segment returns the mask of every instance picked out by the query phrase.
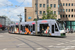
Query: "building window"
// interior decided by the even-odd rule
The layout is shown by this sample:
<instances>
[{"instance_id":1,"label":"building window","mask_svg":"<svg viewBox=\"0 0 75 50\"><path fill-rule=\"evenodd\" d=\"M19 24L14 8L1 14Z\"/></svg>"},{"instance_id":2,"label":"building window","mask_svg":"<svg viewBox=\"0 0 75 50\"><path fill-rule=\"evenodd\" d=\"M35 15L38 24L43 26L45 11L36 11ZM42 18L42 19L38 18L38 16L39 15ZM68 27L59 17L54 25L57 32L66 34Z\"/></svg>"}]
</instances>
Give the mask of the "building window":
<instances>
[{"instance_id":1,"label":"building window","mask_svg":"<svg viewBox=\"0 0 75 50\"><path fill-rule=\"evenodd\" d=\"M63 5L64 6L65 6L64 2Z\"/></svg>"},{"instance_id":2,"label":"building window","mask_svg":"<svg viewBox=\"0 0 75 50\"><path fill-rule=\"evenodd\" d=\"M45 7L45 4L43 4L43 7Z\"/></svg>"},{"instance_id":3,"label":"building window","mask_svg":"<svg viewBox=\"0 0 75 50\"><path fill-rule=\"evenodd\" d=\"M69 16L70 18L70 15Z\"/></svg>"},{"instance_id":4,"label":"building window","mask_svg":"<svg viewBox=\"0 0 75 50\"><path fill-rule=\"evenodd\" d=\"M62 15L59 16L62 18Z\"/></svg>"},{"instance_id":5,"label":"building window","mask_svg":"<svg viewBox=\"0 0 75 50\"><path fill-rule=\"evenodd\" d=\"M54 9L56 6L56 4L54 4Z\"/></svg>"},{"instance_id":6,"label":"building window","mask_svg":"<svg viewBox=\"0 0 75 50\"><path fill-rule=\"evenodd\" d=\"M71 11L73 12L73 8Z\"/></svg>"},{"instance_id":7,"label":"building window","mask_svg":"<svg viewBox=\"0 0 75 50\"><path fill-rule=\"evenodd\" d=\"M58 10L58 14L59 16L59 12Z\"/></svg>"},{"instance_id":8,"label":"building window","mask_svg":"<svg viewBox=\"0 0 75 50\"><path fill-rule=\"evenodd\" d=\"M73 16L74 15L70 16L73 17Z\"/></svg>"},{"instance_id":9,"label":"building window","mask_svg":"<svg viewBox=\"0 0 75 50\"><path fill-rule=\"evenodd\" d=\"M63 19L65 17L63 14Z\"/></svg>"},{"instance_id":10,"label":"building window","mask_svg":"<svg viewBox=\"0 0 75 50\"><path fill-rule=\"evenodd\" d=\"M50 7L52 7L52 4L50 4Z\"/></svg>"},{"instance_id":11,"label":"building window","mask_svg":"<svg viewBox=\"0 0 75 50\"><path fill-rule=\"evenodd\" d=\"M63 13L65 11L63 8Z\"/></svg>"},{"instance_id":12,"label":"building window","mask_svg":"<svg viewBox=\"0 0 75 50\"><path fill-rule=\"evenodd\" d=\"M47 9L49 6L50 5L47 5Z\"/></svg>"},{"instance_id":13,"label":"building window","mask_svg":"<svg viewBox=\"0 0 75 50\"><path fill-rule=\"evenodd\" d=\"M45 11L42 12L45 13Z\"/></svg>"},{"instance_id":14,"label":"building window","mask_svg":"<svg viewBox=\"0 0 75 50\"><path fill-rule=\"evenodd\" d=\"M61 6L62 6L61 2L60 5Z\"/></svg>"},{"instance_id":15,"label":"building window","mask_svg":"<svg viewBox=\"0 0 75 50\"><path fill-rule=\"evenodd\" d=\"M73 7L73 2L72 5Z\"/></svg>"},{"instance_id":16,"label":"building window","mask_svg":"<svg viewBox=\"0 0 75 50\"><path fill-rule=\"evenodd\" d=\"M60 12L62 12L62 9L60 9Z\"/></svg>"},{"instance_id":17,"label":"building window","mask_svg":"<svg viewBox=\"0 0 75 50\"><path fill-rule=\"evenodd\" d=\"M40 11L40 14L42 14L42 11Z\"/></svg>"},{"instance_id":18,"label":"building window","mask_svg":"<svg viewBox=\"0 0 75 50\"><path fill-rule=\"evenodd\" d=\"M59 4L58 7L59 9Z\"/></svg>"},{"instance_id":19,"label":"building window","mask_svg":"<svg viewBox=\"0 0 75 50\"><path fill-rule=\"evenodd\" d=\"M40 4L40 7L42 7L42 4Z\"/></svg>"},{"instance_id":20,"label":"building window","mask_svg":"<svg viewBox=\"0 0 75 50\"><path fill-rule=\"evenodd\" d=\"M37 15L37 10L36 13Z\"/></svg>"},{"instance_id":21,"label":"building window","mask_svg":"<svg viewBox=\"0 0 75 50\"><path fill-rule=\"evenodd\" d=\"M67 19L67 14L66 17Z\"/></svg>"},{"instance_id":22,"label":"building window","mask_svg":"<svg viewBox=\"0 0 75 50\"><path fill-rule=\"evenodd\" d=\"M70 7L70 2L69 5Z\"/></svg>"},{"instance_id":23,"label":"building window","mask_svg":"<svg viewBox=\"0 0 75 50\"><path fill-rule=\"evenodd\" d=\"M67 2L66 5L67 7Z\"/></svg>"},{"instance_id":24,"label":"building window","mask_svg":"<svg viewBox=\"0 0 75 50\"><path fill-rule=\"evenodd\" d=\"M70 8L69 11L70 13Z\"/></svg>"},{"instance_id":25,"label":"building window","mask_svg":"<svg viewBox=\"0 0 75 50\"><path fill-rule=\"evenodd\" d=\"M67 13L67 8L66 11Z\"/></svg>"},{"instance_id":26,"label":"building window","mask_svg":"<svg viewBox=\"0 0 75 50\"><path fill-rule=\"evenodd\" d=\"M37 4L35 4L36 6L37 8Z\"/></svg>"},{"instance_id":27,"label":"building window","mask_svg":"<svg viewBox=\"0 0 75 50\"><path fill-rule=\"evenodd\" d=\"M54 11L54 14L56 14L56 11Z\"/></svg>"}]
</instances>

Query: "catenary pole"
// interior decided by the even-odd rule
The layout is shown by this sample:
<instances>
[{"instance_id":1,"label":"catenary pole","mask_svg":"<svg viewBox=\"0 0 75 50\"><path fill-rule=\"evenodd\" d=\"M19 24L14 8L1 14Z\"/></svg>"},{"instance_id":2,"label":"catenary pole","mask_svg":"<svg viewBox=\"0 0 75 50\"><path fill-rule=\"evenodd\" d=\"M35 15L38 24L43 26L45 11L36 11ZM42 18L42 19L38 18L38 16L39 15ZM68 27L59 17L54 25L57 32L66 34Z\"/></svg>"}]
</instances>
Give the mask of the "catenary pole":
<instances>
[{"instance_id":1,"label":"catenary pole","mask_svg":"<svg viewBox=\"0 0 75 50\"><path fill-rule=\"evenodd\" d=\"M35 26L36 24L35 29L36 27L35 31L37 36L37 21L39 20L38 13L38 0L36 0L36 6L37 18Z\"/></svg>"},{"instance_id":2,"label":"catenary pole","mask_svg":"<svg viewBox=\"0 0 75 50\"><path fill-rule=\"evenodd\" d=\"M19 24L19 34L20 32L20 24L22 21L21 15L22 17L21 13L20 15L18 15L20 19Z\"/></svg>"}]
</instances>

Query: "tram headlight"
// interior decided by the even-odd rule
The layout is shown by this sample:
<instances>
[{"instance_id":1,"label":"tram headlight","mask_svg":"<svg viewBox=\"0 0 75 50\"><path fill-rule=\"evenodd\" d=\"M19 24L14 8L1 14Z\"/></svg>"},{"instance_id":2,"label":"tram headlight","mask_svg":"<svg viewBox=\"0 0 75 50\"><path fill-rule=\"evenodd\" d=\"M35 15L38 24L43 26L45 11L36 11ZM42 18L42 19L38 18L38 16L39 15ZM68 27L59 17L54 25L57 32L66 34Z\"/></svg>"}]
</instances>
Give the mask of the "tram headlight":
<instances>
[{"instance_id":1,"label":"tram headlight","mask_svg":"<svg viewBox=\"0 0 75 50\"><path fill-rule=\"evenodd\" d=\"M65 33L65 30L60 30L60 33Z\"/></svg>"}]
</instances>

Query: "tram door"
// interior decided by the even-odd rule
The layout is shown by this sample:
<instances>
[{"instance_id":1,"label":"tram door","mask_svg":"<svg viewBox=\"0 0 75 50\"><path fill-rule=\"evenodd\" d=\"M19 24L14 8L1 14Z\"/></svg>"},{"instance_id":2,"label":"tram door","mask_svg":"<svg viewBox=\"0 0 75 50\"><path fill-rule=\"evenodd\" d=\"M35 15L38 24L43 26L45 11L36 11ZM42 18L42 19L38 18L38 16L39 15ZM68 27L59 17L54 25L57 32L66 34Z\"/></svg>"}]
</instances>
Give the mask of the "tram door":
<instances>
[{"instance_id":1,"label":"tram door","mask_svg":"<svg viewBox=\"0 0 75 50\"><path fill-rule=\"evenodd\" d=\"M29 31L30 30L31 33L33 30L33 29L32 25L28 27L30 27Z\"/></svg>"},{"instance_id":2,"label":"tram door","mask_svg":"<svg viewBox=\"0 0 75 50\"><path fill-rule=\"evenodd\" d=\"M52 35L56 36L59 35L59 32L57 24L55 22L51 24L51 31Z\"/></svg>"},{"instance_id":3,"label":"tram door","mask_svg":"<svg viewBox=\"0 0 75 50\"><path fill-rule=\"evenodd\" d=\"M51 28L52 30L52 34L56 33L55 32L54 30L54 26L53 23L51 27L53 28Z\"/></svg>"},{"instance_id":4,"label":"tram door","mask_svg":"<svg viewBox=\"0 0 75 50\"><path fill-rule=\"evenodd\" d=\"M51 32L54 36L55 30L55 22L53 21L51 21Z\"/></svg>"}]
</instances>

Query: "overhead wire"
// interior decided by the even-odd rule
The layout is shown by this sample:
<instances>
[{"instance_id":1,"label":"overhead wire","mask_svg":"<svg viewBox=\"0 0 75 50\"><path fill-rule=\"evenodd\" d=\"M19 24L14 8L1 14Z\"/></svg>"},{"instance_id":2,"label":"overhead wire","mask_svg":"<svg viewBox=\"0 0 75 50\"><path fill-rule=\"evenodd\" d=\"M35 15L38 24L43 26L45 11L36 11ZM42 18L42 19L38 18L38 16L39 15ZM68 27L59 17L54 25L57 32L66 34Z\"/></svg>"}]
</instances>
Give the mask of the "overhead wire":
<instances>
[{"instance_id":1,"label":"overhead wire","mask_svg":"<svg viewBox=\"0 0 75 50\"><path fill-rule=\"evenodd\" d=\"M25 0L19 5L19 6L14 9L14 10L20 7L25 1ZM12 11L13 10L9 11L12 12Z\"/></svg>"}]
</instances>

